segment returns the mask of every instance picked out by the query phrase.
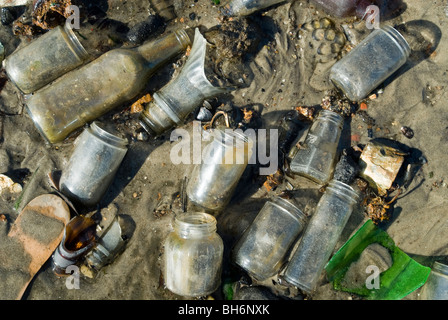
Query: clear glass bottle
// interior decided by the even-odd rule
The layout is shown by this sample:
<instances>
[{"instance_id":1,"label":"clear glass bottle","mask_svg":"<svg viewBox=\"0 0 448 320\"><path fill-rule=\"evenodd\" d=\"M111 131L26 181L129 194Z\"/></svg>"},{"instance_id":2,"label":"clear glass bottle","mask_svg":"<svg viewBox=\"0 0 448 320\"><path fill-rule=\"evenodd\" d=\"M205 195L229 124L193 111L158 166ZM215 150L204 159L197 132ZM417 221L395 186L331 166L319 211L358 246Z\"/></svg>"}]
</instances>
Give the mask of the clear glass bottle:
<instances>
[{"instance_id":1,"label":"clear glass bottle","mask_svg":"<svg viewBox=\"0 0 448 320\"><path fill-rule=\"evenodd\" d=\"M212 212L217 212L222 210L228 204L241 177L252 155L253 144L253 140L244 134L241 130L223 129L217 128L212 131L214 138L204 149L203 153L204 157L200 164L196 164L193 170L186 189L188 198L192 203L202 208Z\"/></svg>"},{"instance_id":2,"label":"clear glass bottle","mask_svg":"<svg viewBox=\"0 0 448 320\"><path fill-rule=\"evenodd\" d=\"M90 59L91 57L73 30L65 24L63 26L59 26L44 34L27 45L14 52L4 60L4 64L5 70L10 80L25 94L31 93L37 90L66 73L80 66Z\"/></svg>"},{"instance_id":3,"label":"clear glass bottle","mask_svg":"<svg viewBox=\"0 0 448 320\"><path fill-rule=\"evenodd\" d=\"M246 16L251 14L259 10L267 8L274 5L286 1L284 0L232 0L221 8L221 14L228 16Z\"/></svg>"},{"instance_id":4,"label":"clear glass bottle","mask_svg":"<svg viewBox=\"0 0 448 320\"><path fill-rule=\"evenodd\" d=\"M358 101L364 98L382 83L396 71L405 64L410 54L410 46L402 35L395 29L389 26L385 26L380 29L376 29L373 31L345 56L333 65L330 71L330 79L334 85L338 88L345 94L347 98L353 101Z\"/></svg>"},{"instance_id":5,"label":"clear glass bottle","mask_svg":"<svg viewBox=\"0 0 448 320\"><path fill-rule=\"evenodd\" d=\"M51 143L59 142L66 138L70 133L111 110L131 100L143 91L149 79L157 69L184 50L190 43L190 38L185 30L177 30L159 38L132 49L119 48L107 52L91 62L62 76L51 84L41 89L26 99L26 107L29 114L42 135Z\"/></svg>"},{"instance_id":6,"label":"clear glass bottle","mask_svg":"<svg viewBox=\"0 0 448 320\"><path fill-rule=\"evenodd\" d=\"M182 69L179 75L158 91L153 94L153 99L141 113L139 119L142 126L148 133L154 136L158 135L179 124L192 112L198 107L203 104L205 100L227 91L227 89L213 86L207 78L204 69L207 46L207 42L197 27L195 30L194 42L189 55L188 60Z\"/></svg>"},{"instance_id":7,"label":"clear glass bottle","mask_svg":"<svg viewBox=\"0 0 448 320\"><path fill-rule=\"evenodd\" d=\"M88 217L82 216L74 216L65 227L63 238L60 244L53 254L52 259L53 271L55 274L60 276L67 275L65 272L67 267L71 265L75 265L93 246L95 244L96 224L94 220Z\"/></svg>"},{"instance_id":8,"label":"clear glass bottle","mask_svg":"<svg viewBox=\"0 0 448 320\"><path fill-rule=\"evenodd\" d=\"M222 239L217 233L217 221L213 216L206 213L195 212L178 215L174 218L173 232L169 234L164 243L164 279L167 288L174 293L182 296L191 297L195 297L208 295L212 293L217 289L221 282L222 261L224 248Z\"/></svg>"},{"instance_id":9,"label":"clear glass bottle","mask_svg":"<svg viewBox=\"0 0 448 320\"><path fill-rule=\"evenodd\" d=\"M332 180L319 201L315 211L310 220L303 234L297 247L286 266L283 276L286 281L298 287L302 290L310 294L314 291L324 268L335 248L337 242L355 206L359 199L358 193L350 186L340 181Z\"/></svg>"},{"instance_id":10,"label":"clear glass bottle","mask_svg":"<svg viewBox=\"0 0 448 320\"><path fill-rule=\"evenodd\" d=\"M264 280L278 273L283 265L287 254L294 242L296 241L306 222L306 216L294 205L288 201L279 197L275 197L269 201L267 201L252 223L246 230L236 244L232 252L234 262L248 272L250 275L259 280Z\"/></svg>"},{"instance_id":11,"label":"clear glass bottle","mask_svg":"<svg viewBox=\"0 0 448 320\"><path fill-rule=\"evenodd\" d=\"M430 273L426 281L421 290L419 298L421 300L448 300L448 266L436 261L433 265Z\"/></svg>"},{"instance_id":12,"label":"clear glass bottle","mask_svg":"<svg viewBox=\"0 0 448 320\"><path fill-rule=\"evenodd\" d=\"M73 201L86 206L92 206L97 204L103 196L112 182L119 167L123 159L127 152L127 140L111 133L103 128L101 124L97 122L93 122L90 126L86 128L80 136L75 140L73 152L67 165L62 171L60 182L60 191Z\"/></svg>"},{"instance_id":13,"label":"clear glass bottle","mask_svg":"<svg viewBox=\"0 0 448 320\"><path fill-rule=\"evenodd\" d=\"M299 149L290 164L290 168L292 172L306 177L322 185L328 182L333 174L335 162L337 154L337 150L342 130L344 120L342 116L335 112L327 110L321 110L318 117L311 126L303 144L301 144Z\"/></svg>"},{"instance_id":14,"label":"clear glass bottle","mask_svg":"<svg viewBox=\"0 0 448 320\"><path fill-rule=\"evenodd\" d=\"M337 17L345 17L354 15L360 18L362 18L364 15L368 6L374 4L374 1L368 0L311 0L316 4L325 10L327 13Z\"/></svg>"}]
</instances>

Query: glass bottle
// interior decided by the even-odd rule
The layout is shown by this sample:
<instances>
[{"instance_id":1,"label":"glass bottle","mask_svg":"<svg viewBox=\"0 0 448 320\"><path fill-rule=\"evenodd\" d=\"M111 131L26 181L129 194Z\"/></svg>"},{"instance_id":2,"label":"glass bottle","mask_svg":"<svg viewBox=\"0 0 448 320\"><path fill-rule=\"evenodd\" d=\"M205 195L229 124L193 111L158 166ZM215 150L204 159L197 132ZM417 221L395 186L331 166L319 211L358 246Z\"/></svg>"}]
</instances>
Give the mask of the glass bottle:
<instances>
[{"instance_id":1,"label":"glass bottle","mask_svg":"<svg viewBox=\"0 0 448 320\"><path fill-rule=\"evenodd\" d=\"M306 177L322 185L328 182L331 178L334 168L337 150L341 134L344 120L342 116L335 112L328 110L322 110L317 118L311 126L303 144L301 144L299 149L291 162L290 167L292 172Z\"/></svg>"},{"instance_id":2,"label":"glass bottle","mask_svg":"<svg viewBox=\"0 0 448 320\"><path fill-rule=\"evenodd\" d=\"M190 38L185 30L177 30L155 40L146 43L141 46L130 49L119 48L107 52L91 62L59 78L51 84L41 89L26 99L26 108L34 123L43 136L51 143L59 142L66 138L70 133L111 110L131 100L143 91L149 79L155 71L186 48L190 43Z\"/></svg>"},{"instance_id":3,"label":"glass bottle","mask_svg":"<svg viewBox=\"0 0 448 320\"><path fill-rule=\"evenodd\" d=\"M179 124L192 112L206 100L219 94L227 91L227 89L212 85L205 75L204 67L207 47L207 42L197 27L195 30L194 42L189 55L188 60L182 69L179 75L158 91L153 94L153 99L141 113L139 118L141 126L150 134L156 136Z\"/></svg>"},{"instance_id":4,"label":"glass bottle","mask_svg":"<svg viewBox=\"0 0 448 320\"><path fill-rule=\"evenodd\" d=\"M128 141L105 130L99 122L93 122L90 126L86 128L80 136L75 140L73 152L67 165L62 172L60 183L60 191L73 201L88 206L92 206L97 204L103 196L112 182L121 163L127 152L127 147Z\"/></svg>"},{"instance_id":5,"label":"glass bottle","mask_svg":"<svg viewBox=\"0 0 448 320\"><path fill-rule=\"evenodd\" d=\"M222 263L223 253L223 242L221 238L217 233L217 221L213 216L206 213L194 212L175 216L174 222L174 230L169 234L164 243L164 276L166 287L174 293L183 296L191 297L204 296L212 293L219 287L221 280Z\"/></svg>"},{"instance_id":6,"label":"glass bottle","mask_svg":"<svg viewBox=\"0 0 448 320\"><path fill-rule=\"evenodd\" d=\"M284 0L232 0L221 8L221 14L228 16L246 16L251 14L257 11L274 5L286 1Z\"/></svg>"},{"instance_id":7,"label":"glass bottle","mask_svg":"<svg viewBox=\"0 0 448 320\"><path fill-rule=\"evenodd\" d=\"M315 211L311 218L297 247L286 266L283 277L288 282L298 287L302 290L310 294L314 291L316 287L326 263L329 259L344 228L359 198L358 193L350 186L342 182L336 180L332 180L319 201Z\"/></svg>"},{"instance_id":8,"label":"glass bottle","mask_svg":"<svg viewBox=\"0 0 448 320\"><path fill-rule=\"evenodd\" d=\"M448 300L448 266L436 261L434 263L430 273L425 283L422 288L419 298L421 300Z\"/></svg>"},{"instance_id":9,"label":"glass bottle","mask_svg":"<svg viewBox=\"0 0 448 320\"><path fill-rule=\"evenodd\" d=\"M186 189L188 198L192 203L202 208L213 212L217 212L223 209L228 204L243 173L247 166L252 155L253 144L253 140L244 134L241 130L223 129L217 128L212 131L214 138L204 149L203 153L204 157L200 164L196 164L193 170Z\"/></svg>"},{"instance_id":10,"label":"glass bottle","mask_svg":"<svg viewBox=\"0 0 448 320\"><path fill-rule=\"evenodd\" d=\"M82 44L72 28L64 24L64 26L59 26L44 34L27 45L15 51L4 60L4 64L5 70L10 80L25 94L31 93L41 88L47 84L73 69L80 66L91 58L88 52Z\"/></svg>"},{"instance_id":11,"label":"glass bottle","mask_svg":"<svg viewBox=\"0 0 448 320\"><path fill-rule=\"evenodd\" d=\"M286 255L293 244L304 227L306 220L305 216L300 209L288 201L279 197L275 197L269 201L267 201L252 223L235 245L232 253L234 262L247 271L250 275L259 280L263 280L275 275L280 269L285 261Z\"/></svg>"},{"instance_id":12,"label":"glass bottle","mask_svg":"<svg viewBox=\"0 0 448 320\"><path fill-rule=\"evenodd\" d=\"M330 79L334 85L338 88L345 94L347 98L353 101L358 101L364 98L396 71L405 64L410 54L410 46L402 35L395 29L389 26L385 26L380 29L376 29L373 31L345 56L333 65L330 71Z\"/></svg>"},{"instance_id":13,"label":"glass bottle","mask_svg":"<svg viewBox=\"0 0 448 320\"><path fill-rule=\"evenodd\" d=\"M79 260L82 257L92 248L95 242L96 228L96 224L94 220L88 217L82 216L74 216L65 227L63 238L58 247L53 254L52 258L53 272L58 275L68 275L65 273L68 266L76 264Z\"/></svg>"},{"instance_id":14,"label":"glass bottle","mask_svg":"<svg viewBox=\"0 0 448 320\"><path fill-rule=\"evenodd\" d=\"M374 1L368 0L311 0L316 4L325 10L327 13L337 17L345 17L355 15L361 19L364 15L368 6L374 4Z\"/></svg>"}]
</instances>

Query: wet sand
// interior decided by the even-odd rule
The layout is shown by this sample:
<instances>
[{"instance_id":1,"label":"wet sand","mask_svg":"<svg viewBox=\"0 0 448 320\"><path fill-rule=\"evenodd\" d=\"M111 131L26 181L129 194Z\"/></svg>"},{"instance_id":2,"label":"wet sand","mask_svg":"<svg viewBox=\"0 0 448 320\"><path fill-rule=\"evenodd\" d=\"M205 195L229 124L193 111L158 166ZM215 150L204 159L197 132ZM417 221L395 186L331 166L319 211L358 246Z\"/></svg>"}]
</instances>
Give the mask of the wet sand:
<instances>
[{"instance_id":1,"label":"wet sand","mask_svg":"<svg viewBox=\"0 0 448 320\"><path fill-rule=\"evenodd\" d=\"M388 80L376 99L367 99L367 112L375 121L372 137L393 139L417 151L427 159L394 205L391 220L383 226L399 248L424 265L431 266L435 259L443 262L448 252L445 236L448 227L445 207L448 196L446 151L444 147L448 141L447 113L445 103L447 99L448 45L446 30L448 23L447 3L443 1L408 0L406 9L399 16L381 22L390 26L418 20L430 21L432 29L422 34L433 46L430 57L415 53L404 67ZM61 299L142 299L146 300L183 299L164 288L161 272L164 239L170 231L174 213L180 211L178 195L181 190L183 178L191 173L192 165L174 165L168 158L173 145L168 132L161 137L147 141L133 141L113 184L101 203L102 208L114 202L119 213L131 217L136 227L124 252L110 265L102 269L95 279L81 278L80 289L67 290L64 278L58 278L52 273L50 260L45 264L33 280L23 298L32 300ZM328 16L338 26L352 21L332 17L310 5L307 1L294 1L279 5L253 18L262 28L262 39L258 52L247 61L255 77L249 87L216 98L212 103L218 104L230 101L237 107L256 106L261 112L262 128L277 128L278 120L292 107L319 105L332 86L328 79L328 70L336 61L335 57L320 57L316 48L318 44L309 33L298 33L301 24ZM51 170L62 170L67 163L73 148L73 137L57 145L48 145L40 135L23 107L23 100L9 80L0 93L0 171L25 187L19 209L13 209L19 195L1 197L2 214L6 215L9 225L14 222L24 205L40 194L52 192L47 175ZM265 176L249 175L243 179L227 209L218 216L218 231L226 243L223 280L238 274L238 269L230 265L229 254L232 246L270 195L280 190L268 192L263 186ZM203 25L208 28L218 24L218 9L208 0L176 2L177 20L171 21L166 30ZM143 0L128 1L110 0L107 11L109 17L132 25L145 18L149 5ZM298 177L290 181L295 188L293 194L300 208L310 216L320 196L317 185ZM357 114L347 119L341 142L345 146L369 142L367 126ZM115 123L128 132L138 129L135 115L124 112L132 102L101 118L106 121L118 119ZM324 279L312 299L357 299L349 294L334 290ZM356 210L352 215L337 246L339 248L368 217L362 210ZM304 298L295 289L286 287L271 279L263 283L275 294L294 299ZM174 69L170 63L152 78L147 92L153 92L169 81ZM0 39L9 55L22 41L11 34L10 27L0 26ZM161 199L167 199L173 206L166 214L154 214ZM410 126L416 135L411 139L406 138L399 130L402 126ZM193 116L181 127L191 132ZM2 241L1 249L9 252L16 250ZM417 290L404 299L417 299ZM222 298L222 293L218 292L213 296L217 299ZM189 17L193 11L195 20ZM0 279L8 278L2 273Z\"/></svg>"}]
</instances>

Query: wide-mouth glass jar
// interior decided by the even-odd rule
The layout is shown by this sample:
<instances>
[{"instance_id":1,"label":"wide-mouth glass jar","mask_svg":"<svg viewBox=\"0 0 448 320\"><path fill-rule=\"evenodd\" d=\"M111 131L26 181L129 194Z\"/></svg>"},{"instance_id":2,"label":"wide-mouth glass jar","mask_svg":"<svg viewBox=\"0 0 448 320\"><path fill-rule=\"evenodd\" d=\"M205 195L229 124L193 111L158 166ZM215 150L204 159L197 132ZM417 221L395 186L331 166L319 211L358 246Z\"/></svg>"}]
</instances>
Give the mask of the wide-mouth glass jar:
<instances>
[{"instance_id":1,"label":"wide-mouth glass jar","mask_svg":"<svg viewBox=\"0 0 448 320\"><path fill-rule=\"evenodd\" d=\"M182 296L193 297L205 296L214 292L219 286L221 282L222 261L224 248L222 239L217 233L217 221L212 215L201 212L190 212L183 214L179 214L175 216L173 224L173 231L169 234L164 243L164 267L163 271L165 283L167 288L174 293Z\"/></svg>"}]
</instances>

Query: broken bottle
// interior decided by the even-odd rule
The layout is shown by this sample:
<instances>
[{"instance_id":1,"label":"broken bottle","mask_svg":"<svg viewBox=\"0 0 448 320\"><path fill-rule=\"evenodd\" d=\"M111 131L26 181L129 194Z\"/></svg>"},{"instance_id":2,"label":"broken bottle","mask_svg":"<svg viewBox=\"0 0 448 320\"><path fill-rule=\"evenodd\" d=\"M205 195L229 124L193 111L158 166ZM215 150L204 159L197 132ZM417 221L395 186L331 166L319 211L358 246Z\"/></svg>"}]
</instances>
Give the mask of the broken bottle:
<instances>
[{"instance_id":1,"label":"broken bottle","mask_svg":"<svg viewBox=\"0 0 448 320\"><path fill-rule=\"evenodd\" d=\"M207 48L207 41L197 28L195 32L194 42L187 61L178 76L161 89L153 94L153 99L143 111L140 116L140 123L145 130L150 134L154 136L159 135L173 127L182 123L186 117L198 107L207 99L227 91L226 88L219 87L212 85L205 75L204 67Z\"/></svg>"}]
</instances>

